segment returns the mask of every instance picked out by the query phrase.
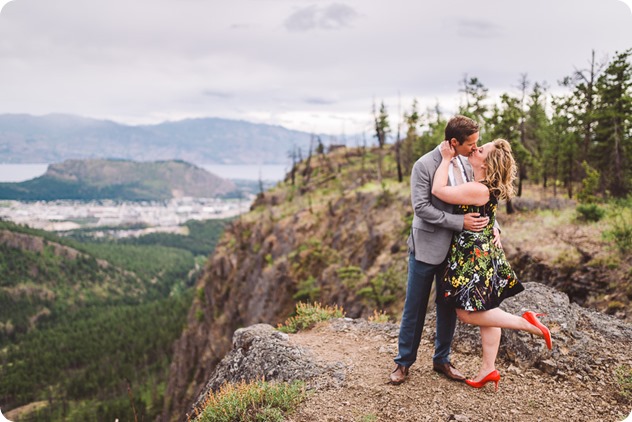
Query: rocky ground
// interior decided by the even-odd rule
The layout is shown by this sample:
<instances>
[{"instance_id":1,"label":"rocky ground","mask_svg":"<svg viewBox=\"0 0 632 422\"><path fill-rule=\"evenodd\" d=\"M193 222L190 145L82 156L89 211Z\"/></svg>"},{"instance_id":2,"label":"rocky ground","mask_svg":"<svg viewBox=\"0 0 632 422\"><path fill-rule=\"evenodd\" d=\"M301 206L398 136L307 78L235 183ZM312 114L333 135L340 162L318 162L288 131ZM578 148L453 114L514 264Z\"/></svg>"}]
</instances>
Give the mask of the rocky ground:
<instances>
[{"instance_id":1,"label":"rocky ground","mask_svg":"<svg viewBox=\"0 0 632 422\"><path fill-rule=\"evenodd\" d=\"M434 325L433 312L429 312L416 364L412 366L408 380L400 386L388 385L388 374L394 367L393 359L397 351L398 324L374 323L359 319L337 319L317 326L310 330L288 335L262 324L237 330L233 342L233 349L218 366L207 388L215 389L224 382L264 378L271 381L306 380L309 391L308 397L288 419L292 422L317 421L555 421L622 421L629 417L632 409L629 386L626 395L617 379L617 371L625 370L628 377L632 377L632 324L569 303L565 295L538 283L525 283L526 292L504 301L503 306L508 312L519 313L526 308L548 313L543 320L551 329L554 348L549 352L541 338L532 338L527 334L504 330L497 367L502 377L497 393L491 383L482 389L474 389L463 383L451 381L431 370ZM452 361L465 375L474 376L480 363L479 335L476 328L459 324L453 345Z\"/></svg>"},{"instance_id":2,"label":"rocky ground","mask_svg":"<svg viewBox=\"0 0 632 422\"><path fill-rule=\"evenodd\" d=\"M585 377L574 374L552 375L535 368L522 369L506 359L499 360L497 367L502 376L497 393L491 383L479 391L462 383L451 381L431 369L432 340L425 334L418 353L419 361L411 368L409 379L403 385L395 386L387 384L389 370L394 368L393 359L397 349L397 327L353 321L338 321L331 324L324 324L312 330L291 336L290 342L312 350L319 359L343 362L347 370L344 387L327 389L313 392L296 413L290 417L289 421L450 421L622 421L631 413L632 403L621 401L612 372L612 365L606 365L592 372L594 377ZM454 352L452 359L456 366L467 375L475 377L480 361L479 355ZM618 355L620 359L630 361L630 353Z\"/></svg>"}]
</instances>

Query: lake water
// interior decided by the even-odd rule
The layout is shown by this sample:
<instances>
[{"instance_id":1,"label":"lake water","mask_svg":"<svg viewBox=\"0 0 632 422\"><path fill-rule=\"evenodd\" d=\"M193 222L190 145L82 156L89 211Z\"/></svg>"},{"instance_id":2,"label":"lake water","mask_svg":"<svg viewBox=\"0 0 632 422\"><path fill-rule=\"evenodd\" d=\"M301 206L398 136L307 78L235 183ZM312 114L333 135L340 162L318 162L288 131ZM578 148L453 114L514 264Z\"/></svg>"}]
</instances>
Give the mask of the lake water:
<instances>
[{"instance_id":1,"label":"lake water","mask_svg":"<svg viewBox=\"0 0 632 422\"><path fill-rule=\"evenodd\" d=\"M43 175L47 171L48 164L0 164L0 182L19 182L27 180Z\"/></svg>"},{"instance_id":2,"label":"lake water","mask_svg":"<svg viewBox=\"0 0 632 422\"><path fill-rule=\"evenodd\" d=\"M279 181L282 180L289 169L289 165L232 165L211 164L199 166L216 175L226 179L261 180ZM35 164L0 164L0 182L20 182L32 179L42 175L47 171L48 164Z\"/></svg>"}]
</instances>

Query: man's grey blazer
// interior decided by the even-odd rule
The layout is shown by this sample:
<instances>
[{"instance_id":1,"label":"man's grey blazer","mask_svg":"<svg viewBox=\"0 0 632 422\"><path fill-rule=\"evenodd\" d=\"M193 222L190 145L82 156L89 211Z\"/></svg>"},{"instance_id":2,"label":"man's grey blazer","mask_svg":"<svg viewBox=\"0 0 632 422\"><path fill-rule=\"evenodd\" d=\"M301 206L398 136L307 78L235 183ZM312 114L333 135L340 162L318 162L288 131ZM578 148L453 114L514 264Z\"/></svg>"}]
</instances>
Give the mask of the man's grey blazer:
<instances>
[{"instance_id":1,"label":"man's grey blazer","mask_svg":"<svg viewBox=\"0 0 632 422\"><path fill-rule=\"evenodd\" d=\"M463 230L464 216L453 214L453 205L444 202L435 197L431 193L434 174L442 159L439 146L417 160L413 167L410 180L411 188L411 198L414 214L410 236L407 241L410 253L414 252L416 260L433 265L437 265L444 261L448 253L453 232ZM466 171L472 172L468 162L464 160Z\"/></svg>"}]
</instances>

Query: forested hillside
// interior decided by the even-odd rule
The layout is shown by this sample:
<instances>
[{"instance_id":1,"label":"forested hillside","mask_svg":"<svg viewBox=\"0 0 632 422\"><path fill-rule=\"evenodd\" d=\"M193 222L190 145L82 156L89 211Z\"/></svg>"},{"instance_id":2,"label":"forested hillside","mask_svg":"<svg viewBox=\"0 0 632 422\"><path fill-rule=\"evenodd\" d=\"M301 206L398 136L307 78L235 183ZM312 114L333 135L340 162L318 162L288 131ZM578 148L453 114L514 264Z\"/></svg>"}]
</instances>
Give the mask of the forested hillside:
<instances>
[{"instance_id":1,"label":"forested hillside","mask_svg":"<svg viewBox=\"0 0 632 422\"><path fill-rule=\"evenodd\" d=\"M193 294L190 288L223 229L224 221L189 221L187 236L163 234L120 241L106 240L97 241L79 231L66 238L6 222L0 222L0 395L0 409L13 420L134 420L134 413L146 420L152 419L161 410L168 366L172 355L172 344L183 328Z\"/></svg>"}]
</instances>

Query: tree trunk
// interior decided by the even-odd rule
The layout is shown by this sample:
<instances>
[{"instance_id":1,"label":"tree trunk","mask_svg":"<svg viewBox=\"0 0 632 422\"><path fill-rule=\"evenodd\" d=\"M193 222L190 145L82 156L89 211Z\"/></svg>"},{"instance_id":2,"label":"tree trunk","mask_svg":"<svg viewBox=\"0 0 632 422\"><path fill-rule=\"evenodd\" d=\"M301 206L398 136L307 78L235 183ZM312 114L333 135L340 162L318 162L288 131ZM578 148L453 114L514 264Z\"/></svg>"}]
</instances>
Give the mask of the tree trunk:
<instances>
[{"instance_id":1,"label":"tree trunk","mask_svg":"<svg viewBox=\"0 0 632 422\"><path fill-rule=\"evenodd\" d=\"M572 199L573 195L573 184L572 186L573 180L573 170L574 156L573 158L571 154L571 158L569 161L569 171L567 177L567 190L569 199Z\"/></svg>"},{"instance_id":2,"label":"tree trunk","mask_svg":"<svg viewBox=\"0 0 632 422\"><path fill-rule=\"evenodd\" d=\"M515 211L511 200L507 200L506 203L506 213L509 214L513 214Z\"/></svg>"},{"instance_id":3,"label":"tree trunk","mask_svg":"<svg viewBox=\"0 0 632 422\"><path fill-rule=\"evenodd\" d=\"M402 168L401 159L401 151L400 153L401 146L401 142L399 139L399 135L395 145L396 160L397 166L398 181L400 184L403 180Z\"/></svg>"}]
</instances>

